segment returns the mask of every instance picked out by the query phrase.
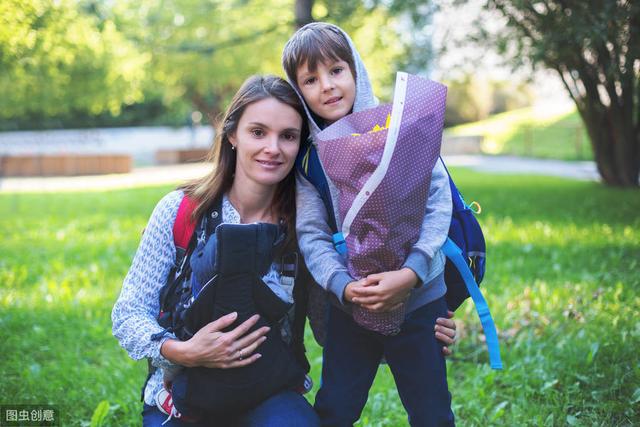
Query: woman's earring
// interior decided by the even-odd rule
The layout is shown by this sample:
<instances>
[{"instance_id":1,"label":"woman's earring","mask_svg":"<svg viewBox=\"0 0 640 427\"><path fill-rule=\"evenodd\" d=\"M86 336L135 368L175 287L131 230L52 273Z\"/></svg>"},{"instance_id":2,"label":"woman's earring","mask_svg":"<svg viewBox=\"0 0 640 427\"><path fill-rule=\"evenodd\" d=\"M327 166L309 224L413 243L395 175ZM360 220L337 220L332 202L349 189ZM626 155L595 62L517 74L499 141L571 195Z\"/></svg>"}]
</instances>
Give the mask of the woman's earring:
<instances>
[{"instance_id":1,"label":"woman's earring","mask_svg":"<svg viewBox=\"0 0 640 427\"><path fill-rule=\"evenodd\" d=\"M235 150L236 149L235 145L232 144L232 150Z\"/></svg>"}]
</instances>

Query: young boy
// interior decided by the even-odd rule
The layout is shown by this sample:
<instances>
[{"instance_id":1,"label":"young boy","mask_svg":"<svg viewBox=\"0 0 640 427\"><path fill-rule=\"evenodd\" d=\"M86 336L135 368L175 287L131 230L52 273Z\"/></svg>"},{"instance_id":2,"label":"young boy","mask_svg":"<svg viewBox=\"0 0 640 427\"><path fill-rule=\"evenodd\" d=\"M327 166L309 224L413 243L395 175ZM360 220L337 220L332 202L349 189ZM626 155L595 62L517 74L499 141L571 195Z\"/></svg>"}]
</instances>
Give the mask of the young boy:
<instances>
[{"instance_id":1,"label":"young boy","mask_svg":"<svg viewBox=\"0 0 640 427\"><path fill-rule=\"evenodd\" d=\"M299 176L297 183L297 229L299 244L307 265L315 280L338 301L330 307L326 341L324 347L321 387L316 396L315 407L324 425L341 426L351 425L359 419L381 358L385 358L394 376L397 388L411 424L417 426L454 424L446 377L446 367L440 344L433 333L436 318L446 316L444 273L444 256L440 250L447 236L451 215L451 196L447 175L442 163L438 162L433 171L426 212L418 239L400 270L381 272L356 281L349 275L345 261L334 248L325 206L313 185ZM365 67L349 36L336 26L324 23L311 23L298 30L286 44L283 54L283 66L290 82L304 100L312 139L325 127L351 113L374 107L378 103L373 94ZM358 304L373 311L387 311L406 303L407 314L399 334L387 336L366 330L354 322L349 313L350 304ZM340 226L337 190L328 178L336 219Z\"/></svg>"}]
</instances>

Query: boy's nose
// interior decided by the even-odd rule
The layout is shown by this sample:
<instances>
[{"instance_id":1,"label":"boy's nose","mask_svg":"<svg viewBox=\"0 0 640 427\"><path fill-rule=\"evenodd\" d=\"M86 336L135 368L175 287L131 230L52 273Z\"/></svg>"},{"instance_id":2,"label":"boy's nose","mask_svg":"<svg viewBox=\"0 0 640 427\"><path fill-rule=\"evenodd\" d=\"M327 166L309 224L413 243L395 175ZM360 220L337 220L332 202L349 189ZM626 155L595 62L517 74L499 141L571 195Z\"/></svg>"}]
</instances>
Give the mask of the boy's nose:
<instances>
[{"instance_id":1,"label":"boy's nose","mask_svg":"<svg viewBox=\"0 0 640 427\"><path fill-rule=\"evenodd\" d=\"M334 86L333 81L330 77L326 76L327 77L322 77L320 81L321 82L321 86L324 91L332 89Z\"/></svg>"}]
</instances>

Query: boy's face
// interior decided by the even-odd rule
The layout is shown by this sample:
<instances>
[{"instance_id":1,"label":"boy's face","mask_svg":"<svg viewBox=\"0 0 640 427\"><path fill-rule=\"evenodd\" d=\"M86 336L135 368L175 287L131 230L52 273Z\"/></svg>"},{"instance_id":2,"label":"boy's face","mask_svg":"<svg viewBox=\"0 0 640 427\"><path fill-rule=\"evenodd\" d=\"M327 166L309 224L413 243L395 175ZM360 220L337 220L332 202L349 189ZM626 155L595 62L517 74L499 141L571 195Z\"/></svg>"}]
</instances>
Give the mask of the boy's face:
<instances>
[{"instance_id":1,"label":"boy's face","mask_svg":"<svg viewBox=\"0 0 640 427\"><path fill-rule=\"evenodd\" d=\"M355 99L356 85L353 75L347 62L330 60L326 62L318 63L315 71L310 71L306 62L297 68L297 84L309 108L329 124L334 122L349 114L353 107Z\"/></svg>"}]
</instances>

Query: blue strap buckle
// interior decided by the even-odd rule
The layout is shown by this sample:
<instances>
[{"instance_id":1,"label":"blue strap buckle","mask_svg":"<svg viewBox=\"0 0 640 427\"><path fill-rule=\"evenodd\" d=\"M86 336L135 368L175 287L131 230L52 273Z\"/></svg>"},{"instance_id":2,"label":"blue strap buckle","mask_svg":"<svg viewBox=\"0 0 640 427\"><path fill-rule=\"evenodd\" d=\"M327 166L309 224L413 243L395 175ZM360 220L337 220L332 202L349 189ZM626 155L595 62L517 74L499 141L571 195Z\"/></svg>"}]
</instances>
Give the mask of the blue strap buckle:
<instances>
[{"instance_id":1,"label":"blue strap buckle","mask_svg":"<svg viewBox=\"0 0 640 427\"><path fill-rule=\"evenodd\" d=\"M333 240L333 244L338 253L343 256L346 256L347 252L347 248L344 236L342 232L337 232L332 235Z\"/></svg>"}]
</instances>

